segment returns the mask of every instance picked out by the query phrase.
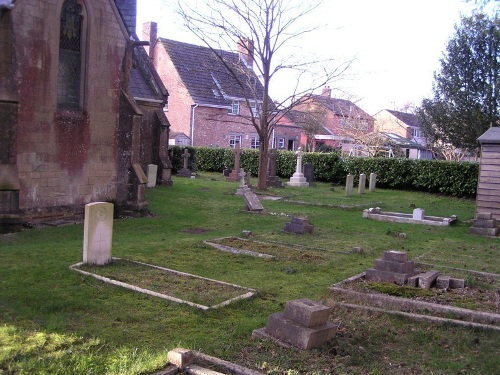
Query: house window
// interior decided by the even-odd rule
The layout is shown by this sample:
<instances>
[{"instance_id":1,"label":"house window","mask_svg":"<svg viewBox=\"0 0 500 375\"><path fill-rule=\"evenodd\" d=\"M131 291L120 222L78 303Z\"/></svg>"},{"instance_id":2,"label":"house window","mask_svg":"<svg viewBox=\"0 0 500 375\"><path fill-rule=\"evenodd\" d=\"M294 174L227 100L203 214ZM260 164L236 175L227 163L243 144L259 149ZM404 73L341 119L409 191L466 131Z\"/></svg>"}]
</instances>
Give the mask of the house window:
<instances>
[{"instance_id":1,"label":"house window","mask_svg":"<svg viewBox=\"0 0 500 375\"><path fill-rule=\"evenodd\" d=\"M421 133L420 129L416 128L410 128L411 132L411 136L413 137L417 137L418 138L422 136Z\"/></svg>"},{"instance_id":2,"label":"house window","mask_svg":"<svg viewBox=\"0 0 500 375\"><path fill-rule=\"evenodd\" d=\"M82 61L82 26L83 24L82 9L76 0L66 0L63 4L61 12L60 23L59 54L57 92L57 107L63 109L71 109L76 110L80 109Z\"/></svg>"},{"instance_id":3,"label":"house window","mask_svg":"<svg viewBox=\"0 0 500 375\"><path fill-rule=\"evenodd\" d=\"M253 117L257 117L260 116L261 110L261 105L262 104L253 102L252 104L251 102L251 112Z\"/></svg>"},{"instance_id":4,"label":"house window","mask_svg":"<svg viewBox=\"0 0 500 375\"><path fill-rule=\"evenodd\" d=\"M258 136L252 136L251 139L251 148L254 149L259 149L260 145L260 141Z\"/></svg>"},{"instance_id":5,"label":"house window","mask_svg":"<svg viewBox=\"0 0 500 375\"><path fill-rule=\"evenodd\" d=\"M233 101L232 102L231 107L228 111L229 114L238 115L240 112L240 105L239 101L235 100Z\"/></svg>"},{"instance_id":6,"label":"house window","mask_svg":"<svg viewBox=\"0 0 500 375\"><path fill-rule=\"evenodd\" d=\"M285 138L280 138L279 137L278 142L279 149L284 149L285 147Z\"/></svg>"},{"instance_id":7,"label":"house window","mask_svg":"<svg viewBox=\"0 0 500 375\"><path fill-rule=\"evenodd\" d=\"M241 146L241 135L230 135L229 144L231 149L236 147L236 144L240 144L240 148Z\"/></svg>"}]
</instances>

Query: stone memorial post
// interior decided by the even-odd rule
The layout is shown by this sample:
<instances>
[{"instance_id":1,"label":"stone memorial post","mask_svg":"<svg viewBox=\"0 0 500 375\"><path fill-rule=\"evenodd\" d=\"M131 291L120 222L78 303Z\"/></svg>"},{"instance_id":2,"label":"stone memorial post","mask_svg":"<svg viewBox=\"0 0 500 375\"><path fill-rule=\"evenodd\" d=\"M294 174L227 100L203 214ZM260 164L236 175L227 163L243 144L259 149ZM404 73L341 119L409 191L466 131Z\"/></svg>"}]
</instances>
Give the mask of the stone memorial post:
<instances>
[{"instance_id":1,"label":"stone memorial post","mask_svg":"<svg viewBox=\"0 0 500 375\"><path fill-rule=\"evenodd\" d=\"M141 166L139 163L133 163L133 169L136 177L137 183L137 188L135 193L132 199L129 204L137 209L143 208L147 206L147 202L145 196L145 191L147 182L148 184L148 179Z\"/></svg>"},{"instance_id":2,"label":"stone memorial post","mask_svg":"<svg viewBox=\"0 0 500 375\"><path fill-rule=\"evenodd\" d=\"M309 184L309 186L313 186L315 185L314 178L314 167L312 163L305 163L304 166L304 176Z\"/></svg>"},{"instance_id":3,"label":"stone memorial post","mask_svg":"<svg viewBox=\"0 0 500 375\"><path fill-rule=\"evenodd\" d=\"M149 164L148 167L148 172L147 176L148 180L147 185L148 188L152 188L156 186L156 182L158 169L158 165L153 164Z\"/></svg>"},{"instance_id":4,"label":"stone memorial post","mask_svg":"<svg viewBox=\"0 0 500 375\"><path fill-rule=\"evenodd\" d=\"M363 174L360 174L359 178L358 193L360 194L364 194L365 190L366 182L366 174L362 173Z\"/></svg>"},{"instance_id":5,"label":"stone memorial post","mask_svg":"<svg viewBox=\"0 0 500 375\"><path fill-rule=\"evenodd\" d=\"M112 203L100 202L86 204L85 209L84 227L83 250L83 262L88 264L103 265L111 261L112 234L113 230L113 212L114 206Z\"/></svg>"},{"instance_id":6,"label":"stone memorial post","mask_svg":"<svg viewBox=\"0 0 500 375\"><path fill-rule=\"evenodd\" d=\"M246 181L246 171L245 173L244 169L240 169L239 175L240 181L240 185L237 190L235 194L238 195L244 195L245 192L251 191L251 189L247 186Z\"/></svg>"},{"instance_id":7,"label":"stone memorial post","mask_svg":"<svg viewBox=\"0 0 500 375\"><path fill-rule=\"evenodd\" d=\"M226 179L227 181L231 181L236 182L234 181L239 181L240 163L241 150L240 143L236 143L234 150L233 148L234 158L234 165L233 169L229 175Z\"/></svg>"},{"instance_id":8,"label":"stone memorial post","mask_svg":"<svg viewBox=\"0 0 500 375\"><path fill-rule=\"evenodd\" d=\"M309 184L306 179L303 173L302 172L302 162L303 152L301 148L299 147L298 151L296 152L297 158L296 170L292 177L291 177L289 182L287 183L289 186L300 187L305 187L309 186Z\"/></svg>"},{"instance_id":9,"label":"stone memorial post","mask_svg":"<svg viewBox=\"0 0 500 375\"><path fill-rule=\"evenodd\" d=\"M268 160L268 167L266 179L266 184L269 188L269 186L276 187L283 187L283 185L279 177L276 175L277 171L277 150L275 149L271 149L270 151L269 149Z\"/></svg>"},{"instance_id":10,"label":"stone memorial post","mask_svg":"<svg viewBox=\"0 0 500 375\"><path fill-rule=\"evenodd\" d=\"M346 184L345 195L347 196L351 196L352 194L353 188L354 176L350 174L348 174L346 180Z\"/></svg>"},{"instance_id":11,"label":"stone memorial post","mask_svg":"<svg viewBox=\"0 0 500 375\"><path fill-rule=\"evenodd\" d=\"M370 192L374 192L376 187L376 181L377 175L374 173L370 173L369 184L369 190Z\"/></svg>"},{"instance_id":12,"label":"stone memorial post","mask_svg":"<svg viewBox=\"0 0 500 375\"><path fill-rule=\"evenodd\" d=\"M191 170L188 169L188 162L189 158L191 155L186 147L182 156L183 158L183 168L179 171L178 175L182 177L191 177Z\"/></svg>"}]
</instances>

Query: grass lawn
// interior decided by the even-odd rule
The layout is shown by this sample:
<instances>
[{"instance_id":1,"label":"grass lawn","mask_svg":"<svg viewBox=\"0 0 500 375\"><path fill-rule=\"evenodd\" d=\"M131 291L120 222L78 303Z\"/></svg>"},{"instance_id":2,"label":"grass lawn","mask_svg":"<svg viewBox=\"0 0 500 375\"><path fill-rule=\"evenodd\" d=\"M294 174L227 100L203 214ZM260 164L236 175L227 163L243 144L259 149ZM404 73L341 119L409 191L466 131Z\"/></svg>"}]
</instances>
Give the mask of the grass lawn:
<instances>
[{"instance_id":1,"label":"grass lawn","mask_svg":"<svg viewBox=\"0 0 500 375\"><path fill-rule=\"evenodd\" d=\"M218 174L203 173L195 179L174 178L174 186L147 190L150 217L115 220L112 255L254 289L258 292L252 299L239 301L223 308L205 311L113 286L68 268L82 260L83 225L38 228L0 236L0 374L144 374L161 368L165 363L166 352L176 347L190 348L272 374L500 374L500 332L418 322L401 317L336 306L332 317L341 326L334 340L320 348L308 351L285 349L269 342L250 339L252 330L265 326L269 315L283 310L286 301L299 298L327 300L330 285L364 271L386 250L407 250L410 259L443 267L452 267L500 274L500 239L475 236L467 233L474 214L474 201L419 193L377 189L374 193L345 197L341 187L320 183L311 188L268 189L267 195L282 196L282 200L261 200L266 213L254 214L245 211L243 198L233 195L239 183L228 183ZM423 207L427 215L442 216L458 215L458 224L449 228L379 222L362 218L362 209L376 206L388 211L411 213L414 207ZM203 241L241 235L243 230L252 230L251 240L272 243L275 260L226 253L207 245ZM307 216L314 226L314 234L302 236L283 233L284 224L292 216ZM363 254L351 254L352 247L363 247ZM288 254L278 245L293 248ZM397 235L404 232L406 239Z\"/></svg>"}]
</instances>

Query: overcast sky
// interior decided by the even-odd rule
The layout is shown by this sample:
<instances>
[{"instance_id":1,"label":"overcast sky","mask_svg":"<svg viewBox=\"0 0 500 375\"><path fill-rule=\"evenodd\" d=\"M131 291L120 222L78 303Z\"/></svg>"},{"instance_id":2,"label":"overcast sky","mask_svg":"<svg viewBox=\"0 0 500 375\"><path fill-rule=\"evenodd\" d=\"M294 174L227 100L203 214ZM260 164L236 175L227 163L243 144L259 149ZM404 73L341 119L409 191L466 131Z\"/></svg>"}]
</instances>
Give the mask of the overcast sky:
<instances>
[{"instance_id":1,"label":"overcast sky","mask_svg":"<svg viewBox=\"0 0 500 375\"><path fill-rule=\"evenodd\" d=\"M367 112L372 115L383 109L400 109L407 103L418 105L423 97L430 97L433 79L433 72L439 69L439 61L445 50L447 42L454 34L454 27L460 20L461 15L471 15L472 5L462 0L326 0L321 11L308 20L323 26L303 45L303 50L315 54L329 55L345 60L354 60L344 79L332 85L333 89L341 88L346 94L342 97L351 99ZM138 0L137 35L142 38L142 23L150 21L158 22L158 36L166 38L196 44L201 44L189 31L185 31L180 24L178 18L170 9L171 0ZM287 82L272 81L271 96L275 99L283 98L287 89ZM342 96L340 92L334 91L332 95ZM192 3L197 0L188 0Z\"/></svg>"}]
</instances>

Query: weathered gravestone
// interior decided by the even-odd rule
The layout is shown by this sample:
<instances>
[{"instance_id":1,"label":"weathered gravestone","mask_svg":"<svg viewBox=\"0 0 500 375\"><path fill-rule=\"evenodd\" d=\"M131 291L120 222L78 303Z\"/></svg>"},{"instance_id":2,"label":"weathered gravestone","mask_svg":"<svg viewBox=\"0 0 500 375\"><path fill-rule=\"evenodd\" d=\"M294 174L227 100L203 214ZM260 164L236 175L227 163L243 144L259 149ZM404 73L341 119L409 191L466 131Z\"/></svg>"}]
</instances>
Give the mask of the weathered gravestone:
<instances>
[{"instance_id":1,"label":"weathered gravestone","mask_svg":"<svg viewBox=\"0 0 500 375\"><path fill-rule=\"evenodd\" d=\"M364 194L365 190L366 182L366 174L362 173L359 177L358 194Z\"/></svg>"},{"instance_id":2,"label":"weathered gravestone","mask_svg":"<svg viewBox=\"0 0 500 375\"><path fill-rule=\"evenodd\" d=\"M369 184L369 190L370 192L374 192L376 187L376 181L377 175L374 173L370 173Z\"/></svg>"},{"instance_id":3,"label":"weathered gravestone","mask_svg":"<svg viewBox=\"0 0 500 375\"><path fill-rule=\"evenodd\" d=\"M183 168L179 171L178 176L183 177L191 177L192 173L192 171L188 169L188 162L189 158L191 155L188 150L187 147L182 154L183 160Z\"/></svg>"},{"instance_id":4,"label":"weathered gravestone","mask_svg":"<svg viewBox=\"0 0 500 375\"><path fill-rule=\"evenodd\" d=\"M366 270L365 278L370 281L396 283L404 286L409 278L419 273L416 269L415 271L414 262L408 260L408 255L406 252L394 251L384 251L382 259L376 259L374 267Z\"/></svg>"},{"instance_id":5,"label":"weathered gravestone","mask_svg":"<svg viewBox=\"0 0 500 375\"><path fill-rule=\"evenodd\" d=\"M246 185L246 172L242 169L240 169L239 175L240 181L240 185L237 190L235 194L235 195L239 195L243 196L245 192L250 191L252 190Z\"/></svg>"},{"instance_id":6,"label":"weathered gravestone","mask_svg":"<svg viewBox=\"0 0 500 375\"><path fill-rule=\"evenodd\" d=\"M474 220L473 221L473 226L469 228L469 233L487 236L497 236L499 232L499 229L497 225L497 220L493 218L491 213L481 212L477 212Z\"/></svg>"},{"instance_id":7,"label":"weathered gravestone","mask_svg":"<svg viewBox=\"0 0 500 375\"><path fill-rule=\"evenodd\" d=\"M103 265L108 263L111 259L112 234L113 230L113 212L114 206L112 203L100 202L86 204L85 209L84 227L83 250L83 262L88 264Z\"/></svg>"},{"instance_id":8,"label":"weathered gravestone","mask_svg":"<svg viewBox=\"0 0 500 375\"><path fill-rule=\"evenodd\" d=\"M309 186L309 184L306 180L303 173L302 172L302 162L303 152L301 148L299 147L298 151L296 152L297 158L296 170L292 177L291 177L289 182L287 183L289 186L298 187L305 187Z\"/></svg>"},{"instance_id":9,"label":"weathered gravestone","mask_svg":"<svg viewBox=\"0 0 500 375\"><path fill-rule=\"evenodd\" d=\"M314 177L314 167L312 163L305 163L304 166L304 176L306 180L309 184L309 186L315 186Z\"/></svg>"},{"instance_id":10,"label":"weathered gravestone","mask_svg":"<svg viewBox=\"0 0 500 375\"><path fill-rule=\"evenodd\" d=\"M286 232L300 234L312 234L313 232L314 226L310 224L309 219L301 217L292 217L292 218L291 222L289 222L285 223L284 231Z\"/></svg>"},{"instance_id":11,"label":"weathered gravestone","mask_svg":"<svg viewBox=\"0 0 500 375\"><path fill-rule=\"evenodd\" d=\"M269 187L280 187L278 188L284 187L284 186L280 179L276 174L277 174L277 150L275 149L271 149L270 151L269 149L268 166L266 180L266 185Z\"/></svg>"},{"instance_id":12,"label":"weathered gravestone","mask_svg":"<svg viewBox=\"0 0 500 375\"><path fill-rule=\"evenodd\" d=\"M300 349L307 350L320 346L324 344L334 337L338 326L328 321L332 309L317 302L307 299L299 299L286 302L284 313L275 313L269 317L265 328L258 329L253 331L252 337L270 337Z\"/></svg>"},{"instance_id":13,"label":"weathered gravestone","mask_svg":"<svg viewBox=\"0 0 500 375\"><path fill-rule=\"evenodd\" d=\"M246 205L246 209L249 211L256 212L263 211L264 209L258 197L255 193L250 190L244 192L243 195Z\"/></svg>"},{"instance_id":14,"label":"weathered gravestone","mask_svg":"<svg viewBox=\"0 0 500 375\"><path fill-rule=\"evenodd\" d=\"M240 143L236 143L234 150L233 148L234 158L234 166L228 177L226 179L227 181L231 181L235 182L240 180L240 175L239 177L240 169L240 162L241 152Z\"/></svg>"},{"instance_id":15,"label":"weathered gravestone","mask_svg":"<svg viewBox=\"0 0 500 375\"><path fill-rule=\"evenodd\" d=\"M353 188L354 176L350 174L348 174L346 179L346 183L345 196L351 196L352 194Z\"/></svg>"},{"instance_id":16,"label":"weathered gravestone","mask_svg":"<svg viewBox=\"0 0 500 375\"><path fill-rule=\"evenodd\" d=\"M148 188L152 188L156 186L157 178L158 166L154 164L149 164L148 167L148 171L147 180L148 178L147 186Z\"/></svg>"},{"instance_id":17,"label":"weathered gravestone","mask_svg":"<svg viewBox=\"0 0 500 375\"><path fill-rule=\"evenodd\" d=\"M171 178L172 174L172 165L170 157L169 158L168 152L165 152L164 156L162 159L163 164L162 175L162 185L168 186L172 186L173 182Z\"/></svg>"},{"instance_id":18,"label":"weathered gravestone","mask_svg":"<svg viewBox=\"0 0 500 375\"><path fill-rule=\"evenodd\" d=\"M413 213L412 218L415 220L424 220L425 214L425 210L421 208L415 208L413 211Z\"/></svg>"}]
</instances>

